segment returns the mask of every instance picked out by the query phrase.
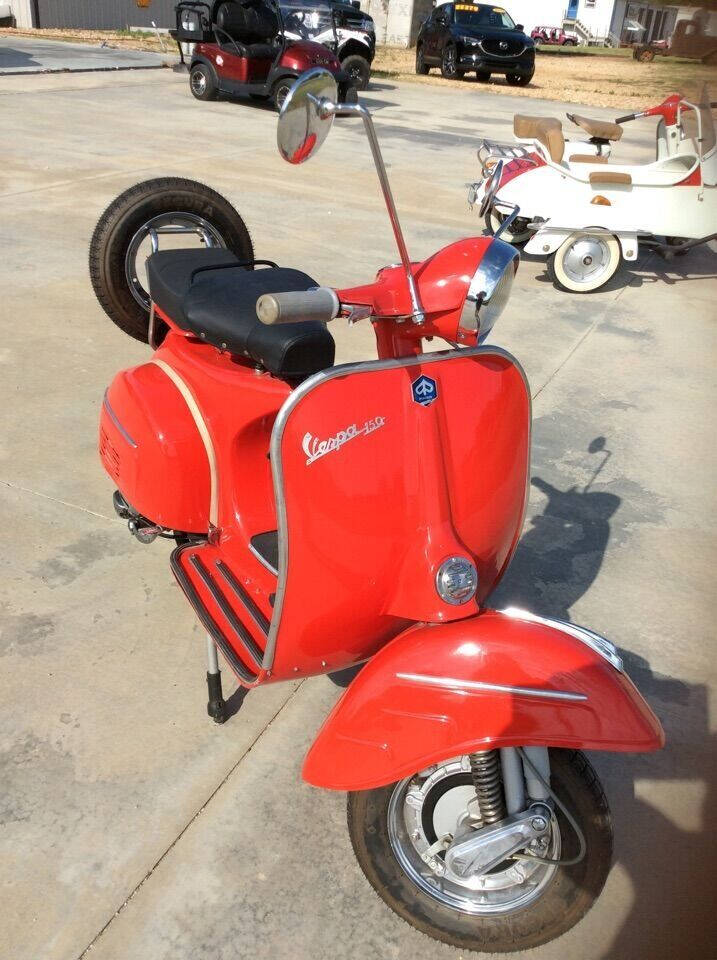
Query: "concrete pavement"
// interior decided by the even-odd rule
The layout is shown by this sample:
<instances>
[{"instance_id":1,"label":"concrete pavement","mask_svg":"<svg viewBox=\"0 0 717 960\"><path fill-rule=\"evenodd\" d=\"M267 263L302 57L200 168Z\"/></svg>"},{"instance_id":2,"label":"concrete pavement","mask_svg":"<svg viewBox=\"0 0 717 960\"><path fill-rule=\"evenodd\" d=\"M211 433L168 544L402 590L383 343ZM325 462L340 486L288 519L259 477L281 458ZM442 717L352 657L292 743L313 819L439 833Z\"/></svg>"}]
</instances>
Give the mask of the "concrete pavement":
<instances>
[{"instance_id":1,"label":"concrete pavement","mask_svg":"<svg viewBox=\"0 0 717 960\"><path fill-rule=\"evenodd\" d=\"M103 390L116 369L144 359L148 351L113 328L93 299L86 268L87 242L99 214L117 193L139 179L174 173L204 180L228 196L249 223L257 254L304 269L323 282L340 285L363 281L396 256L360 125L338 121L321 154L299 169L284 165L274 150L276 115L260 106L194 102L183 76L150 71L140 74L19 77L0 80L5 137L0 195L2 258L0 370L0 522L5 533L0 590L0 857L4 897L0 928L3 957L24 960L304 957L424 958L461 956L406 927L376 898L353 860L345 824L345 797L311 789L299 779L302 754L339 692L326 678L251 692L228 724L217 729L205 718L203 635L168 572L166 544L141 548L111 515L111 486L96 460L96 423ZM509 307L491 338L514 352L528 372L534 398L533 482L523 541L496 599L588 624L621 644L629 671L665 724L669 747L650 757L593 756L614 811L616 862L602 897L586 919L562 940L525 955L534 960L661 960L709 956L716 927L709 888L714 845L714 589L714 324L715 254L703 248L668 264L646 256L601 293L582 299L554 291L540 261L523 261ZM369 93L411 250L417 258L483 225L466 210L464 183L474 177L476 135L507 138L513 111L559 114L571 107L432 87L379 83ZM654 126L643 120L630 127L618 156L649 159ZM338 330L339 360L371 355L370 329ZM604 437L603 452L587 452L597 437Z\"/></svg>"},{"instance_id":2,"label":"concrete pavement","mask_svg":"<svg viewBox=\"0 0 717 960\"><path fill-rule=\"evenodd\" d=\"M98 44L71 43L40 38L4 34L0 36L0 75L7 74L101 71L159 68L177 60L171 49L172 41L168 39L167 46L170 56L164 56L149 52L105 46Z\"/></svg>"}]
</instances>

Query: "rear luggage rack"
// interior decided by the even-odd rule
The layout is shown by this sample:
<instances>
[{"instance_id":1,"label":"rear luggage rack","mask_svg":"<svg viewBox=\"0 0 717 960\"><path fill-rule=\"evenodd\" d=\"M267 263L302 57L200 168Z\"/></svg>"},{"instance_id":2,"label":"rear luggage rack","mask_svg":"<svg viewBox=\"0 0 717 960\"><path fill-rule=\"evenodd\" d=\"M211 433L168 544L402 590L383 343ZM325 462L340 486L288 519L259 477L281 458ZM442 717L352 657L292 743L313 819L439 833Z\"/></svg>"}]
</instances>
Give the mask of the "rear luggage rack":
<instances>
[{"instance_id":1,"label":"rear luggage rack","mask_svg":"<svg viewBox=\"0 0 717 960\"><path fill-rule=\"evenodd\" d=\"M535 161L532 156L535 150L530 150L522 146L514 144L504 144L484 139L476 154L481 165L484 178L491 171L487 165L489 160L496 162L500 160L506 161L521 160L532 166L536 165Z\"/></svg>"}]
</instances>

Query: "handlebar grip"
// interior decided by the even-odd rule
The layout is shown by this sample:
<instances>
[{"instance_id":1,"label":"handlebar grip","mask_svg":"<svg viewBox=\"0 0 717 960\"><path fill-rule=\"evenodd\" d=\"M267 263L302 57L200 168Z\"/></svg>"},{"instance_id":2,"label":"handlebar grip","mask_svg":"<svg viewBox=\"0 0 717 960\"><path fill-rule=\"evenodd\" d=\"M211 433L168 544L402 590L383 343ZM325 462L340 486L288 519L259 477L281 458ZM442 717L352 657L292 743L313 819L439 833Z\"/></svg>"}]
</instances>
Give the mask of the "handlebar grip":
<instances>
[{"instance_id":1,"label":"handlebar grip","mask_svg":"<svg viewBox=\"0 0 717 960\"><path fill-rule=\"evenodd\" d=\"M637 114L633 113L634 114L627 115L622 117L616 118L614 122L617 124L620 124L636 119Z\"/></svg>"},{"instance_id":2,"label":"handlebar grip","mask_svg":"<svg viewBox=\"0 0 717 960\"><path fill-rule=\"evenodd\" d=\"M319 287L305 291L281 292L262 295L257 301L256 308L257 318L266 325L312 321L328 323L338 315L340 308L340 303L337 295L333 289L325 287Z\"/></svg>"}]
</instances>

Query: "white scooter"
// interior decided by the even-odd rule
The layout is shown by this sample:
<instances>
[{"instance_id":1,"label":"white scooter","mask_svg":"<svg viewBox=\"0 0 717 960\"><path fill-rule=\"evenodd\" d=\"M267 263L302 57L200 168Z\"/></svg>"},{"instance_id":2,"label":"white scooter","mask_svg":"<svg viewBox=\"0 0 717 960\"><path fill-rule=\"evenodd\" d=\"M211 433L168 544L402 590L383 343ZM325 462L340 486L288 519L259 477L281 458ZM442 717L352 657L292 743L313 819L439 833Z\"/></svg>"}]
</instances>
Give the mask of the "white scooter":
<instances>
[{"instance_id":1,"label":"white scooter","mask_svg":"<svg viewBox=\"0 0 717 960\"><path fill-rule=\"evenodd\" d=\"M705 89L697 105L674 94L656 107L620 119L620 124L641 116L660 116L656 137L656 160L644 165L608 164L606 154L566 152L560 122L549 118L531 118L532 124L524 147L505 147L485 142L479 151L484 179L470 186L469 204L480 200L489 230L494 234L500 225L503 238L515 244L525 243L525 253L548 256L548 274L559 289L586 294L602 287L615 275L623 260L636 261L640 245L657 248L670 257L717 237L717 144L710 103ZM515 208L520 207L520 217L515 217Z\"/></svg>"}]
</instances>

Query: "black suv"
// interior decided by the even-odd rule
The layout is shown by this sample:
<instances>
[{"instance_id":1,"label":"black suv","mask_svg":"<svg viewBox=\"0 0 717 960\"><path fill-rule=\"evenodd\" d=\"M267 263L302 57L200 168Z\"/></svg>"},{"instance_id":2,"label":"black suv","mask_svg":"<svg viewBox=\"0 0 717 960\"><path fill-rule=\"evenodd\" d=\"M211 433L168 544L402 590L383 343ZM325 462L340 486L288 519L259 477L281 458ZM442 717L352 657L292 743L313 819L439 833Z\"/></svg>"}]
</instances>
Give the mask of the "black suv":
<instances>
[{"instance_id":1,"label":"black suv","mask_svg":"<svg viewBox=\"0 0 717 960\"><path fill-rule=\"evenodd\" d=\"M508 83L517 86L527 86L533 77L535 65L535 46L533 40L524 34L522 25L517 25L503 8L486 4L459 2L448 2L435 7L429 18L423 23L418 34L416 52L416 73L426 75L432 66L440 66L443 77L455 79L472 70L476 72L478 79L487 80L492 73L504 74Z\"/></svg>"}]
</instances>

